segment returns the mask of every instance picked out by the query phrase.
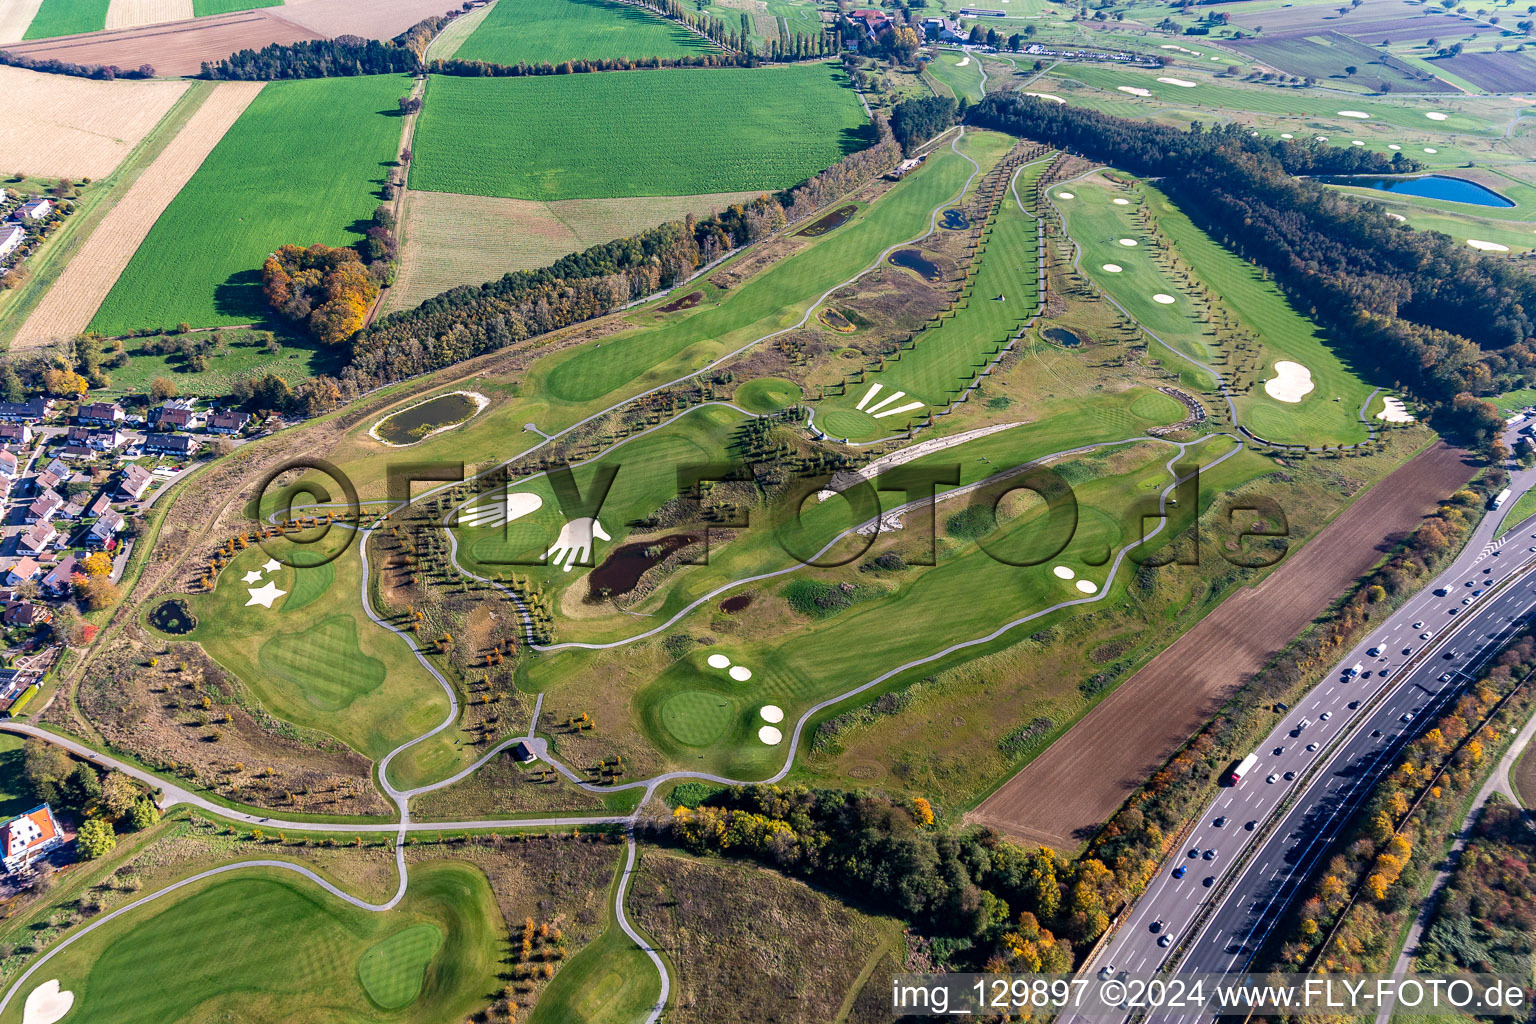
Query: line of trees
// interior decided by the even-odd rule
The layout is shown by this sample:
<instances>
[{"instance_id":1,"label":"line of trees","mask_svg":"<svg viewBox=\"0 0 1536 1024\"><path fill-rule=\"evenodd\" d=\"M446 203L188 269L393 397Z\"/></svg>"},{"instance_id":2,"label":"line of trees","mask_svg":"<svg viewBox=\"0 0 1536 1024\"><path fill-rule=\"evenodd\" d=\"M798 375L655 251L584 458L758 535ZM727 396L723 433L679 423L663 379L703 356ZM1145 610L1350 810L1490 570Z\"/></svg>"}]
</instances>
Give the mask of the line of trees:
<instances>
[{"instance_id":1,"label":"line of trees","mask_svg":"<svg viewBox=\"0 0 1536 1024\"><path fill-rule=\"evenodd\" d=\"M81 64L49 58L41 60L0 49L0 64L41 72L108 81L118 78L133 79L147 79L155 77L156 70L153 65L145 64L131 70L114 65Z\"/></svg>"},{"instance_id":2,"label":"line of trees","mask_svg":"<svg viewBox=\"0 0 1536 1024\"><path fill-rule=\"evenodd\" d=\"M1183 130L1120 118L1012 93L990 95L964 113L967 123L1036 139L1144 175L1153 176L1194 221L1224 245L1270 272L1301 310L1325 326L1350 355L1388 379L1395 378L1432 412L1438 425L1483 445L1492 442L1503 422L1496 409L1475 397L1526 385L1536 378L1536 278L1498 258L1476 253L1441 233L1412 230L1388 218L1378 204L1363 203L1299 175L1398 173L1420 169L1399 152L1390 159L1364 150L1256 137L1238 125Z\"/></svg>"}]
</instances>

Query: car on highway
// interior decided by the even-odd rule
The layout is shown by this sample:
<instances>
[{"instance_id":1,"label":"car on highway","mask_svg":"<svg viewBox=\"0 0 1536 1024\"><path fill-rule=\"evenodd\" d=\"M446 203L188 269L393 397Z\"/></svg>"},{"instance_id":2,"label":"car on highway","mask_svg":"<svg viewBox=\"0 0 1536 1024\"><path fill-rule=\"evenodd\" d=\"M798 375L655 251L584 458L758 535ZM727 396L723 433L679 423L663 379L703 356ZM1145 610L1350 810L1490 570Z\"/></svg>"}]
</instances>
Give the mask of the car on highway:
<instances>
[{"instance_id":1,"label":"car on highway","mask_svg":"<svg viewBox=\"0 0 1536 1024\"><path fill-rule=\"evenodd\" d=\"M1439 678L1439 682L1446 682L1450 680L1451 674L1448 672L1442 674Z\"/></svg>"},{"instance_id":2,"label":"car on highway","mask_svg":"<svg viewBox=\"0 0 1536 1024\"><path fill-rule=\"evenodd\" d=\"M1224 827L1228 820L1226 816L1218 816L1213 823L1216 827Z\"/></svg>"},{"instance_id":3,"label":"car on highway","mask_svg":"<svg viewBox=\"0 0 1536 1024\"><path fill-rule=\"evenodd\" d=\"M1152 921L1149 925L1149 930L1155 934L1161 931L1164 925L1163 921L1161 919Z\"/></svg>"},{"instance_id":4,"label":"car on highway","mask_svg":"<svg viewBox=\"0 0 1536 1024\"><path fill-rule=\"evenodd\" d=\"M1307 745L1305 749L1309 752L1315 752L1319 746L1314 742Z\"/></svg>"},{"instance_id":5,"label":"car on highway","mask_svg":"<svg viewBox=\"0 0 1536 1024\"><path fill-rule=\"evenodd\" d=\"M1249 831L1255 831L1257 824L1257 820L1249 820L1245 825L1245 829Z\"/></svg>"},{"instance_id":6,"label":"car on highway","mask_svg":"<svg viewBox=\"0 0 1536 1024\"><path fill-rule=\"evenodd\" d=\"M1359 709L1361 703L1358 699L1353 701L1351 701L1347 704L1347 708L1351 710Z\"/></svg>"},{"instance_id":7,"label":"car on highway","mask_svg":"<svg viewBox=\"0 0 1536 1024\"><path fill-rule=\"evenodd\" d=\"M1286 781L1291 781L1295 779L1296 775L1295 771L1286 771L1283 776Z\"/></svg>"},{"instance_id":8,"label":"car on highway","mask_svg":"<svg viewBox=\"0 0 1536 1024\"><path fill-rule=\"evenodd\" d=\"M1180 879L1184 878L1187 872L1187 868L1181 864L1174 870L1172 874L1175 879Z\"/></svg>"},{"instance_id":9,"label":"car on highway","mask_svg":"<svg viewBox=\"0 0 1536 1024\"><path fill-rule=\"evenodd\" d=\"M1461 603L1463 606L1471 604L1472 597L1468 597L1463 599Z\"/></svg>"},{"instance_id":10,"label":"car on highway","mask_svg":"<svg viewBox=\"0 0 1536 1024\"><path fill-rule=\"evenodd\" d=\"M1331 711L1324 711L1319 717L1321 721L1326 721L1330 720L1331 716Z\"/></svg>"},{"instance_id":11,"label":"car on highway","mask_svg":"<svg viewBox=\"0 0 1536 1024\"><path fill-rule=\"evenodd\" d=\"M1390 667L1384 668L1379 672L1380 677L1385 678L1389 676L1392 671Z\"/></svg>"},{"instance_id":12,"label":"car on highway","mask_svg":"<svg viewBox=\"0 0 1536 1024\"><path fill-rule=\"evenodd\" d=\"M1419 629L1423 629L1424 625L1423 621L1417 621L1412 624L1412 628Z\"/></svg>"},{"instance_id":13,"label":"car on highway","mask_svg":"<svg viewBox=\"0 0 1536 1024\"><path fill-rule=\"evenodd\" d=\"M1217 851L1213 848L1205 850L1203 857L1206 861L1213 861L1217 855Z\"/></svg>"},{"instance_id":14,"label":"car on highway","mask_svg":"<svg viewBox=\"0 0 1536 1024\"><path fill-rule=\"evenodd\" d=\"M1405 713L1400 716L1400 721L1406 723L1412 721L1413 716L1409 713Z\"/></svg>"},{"instance_id":15,"label":"car on highway","mask_svg":"<svg viewBox=\"0 0 1536 1024\"><path fill-rule=\"evenodd\" d=\"M1420 634L1420 639L1427 640L1432 639L1434 635L1432 631L1428 631Z\"/></svg>"},{"instance_id":16,"label":"car on highway","mask_svg":"<svg viewBox=\"0 0 1536 1024\"><path fill-rule=\"evenodd\" d=\"M1207 876L1203 881L1204 886L1209 888L1214 886L1216 880L1214 876Z\"/></svg>"},{"instance_id":17,"label":"car on highway","mask_svg":"<svg viewBox=\"0 0 1536 1024\"><path fill-rule=\"evenodd\" d=\"M1473 592L1473 597L1478 597L1482 596L1484 592L1481 588Z\"/></svg>"},{"instance_id":18,"label":"car on highway","mask_svg":"<svg viewBox=\"0 0 1536 1024\"><path fill-rule=\"evenodd\" d=\"M1172 941L1172 938L1171 934L1164 934L1159 938L1158 943L1159 946L1165 948L1171 945Z\"/></svg>"},{"instance_id":19,"label":"car on highway","mask_svg":"<svg viewBox=\"0 0 1536 1024\"><path fill-rule=\"evenodd\" d=\"M1276 782L1279 777L1275 774L1270 774L1265 781L1272 784Z\"/></svg>"},{"instance_id":20,"label":"car on highway","mask_svg":"<svg viewBox=\"0 0 1536 1024\"><path fill-rule=\"evenodd\" d=\"M1476 580L1470 580L1463 584L1467 587L1472 587L1476 585Z\"/></svg>"},{"instance_id":21,"label":"car on highway","mask_svg":"<svg viewBox=\"0 0 1536 1024\"><path fill-rule=\"evenodd\" d=\"M1371 734L1373 738L1380 738L1383 734L1380 729L1375 729Z\"/></svg>"},{"instance_id":22,"label":"car on highway","mask_svg":"<svg viewBox=\"0 0 1536 1024\"><path fill-rule=\"evenodd\" d=\"M1273 756L1279 756L1284 754L1285 748L1284 746L1278 746L1273 749Z\"/></svg>"},{"instance_id":23,"label":"car on highway","mask_svg":"<svg viewBox=\"0 0 1536 1024\"><path fill-rule=\"evenodd\" d=\"M1191 848L1188 853L1188 857L1191 859L1198 859L1201 853L1200 848Z\"/></svg>"}]
</instances>

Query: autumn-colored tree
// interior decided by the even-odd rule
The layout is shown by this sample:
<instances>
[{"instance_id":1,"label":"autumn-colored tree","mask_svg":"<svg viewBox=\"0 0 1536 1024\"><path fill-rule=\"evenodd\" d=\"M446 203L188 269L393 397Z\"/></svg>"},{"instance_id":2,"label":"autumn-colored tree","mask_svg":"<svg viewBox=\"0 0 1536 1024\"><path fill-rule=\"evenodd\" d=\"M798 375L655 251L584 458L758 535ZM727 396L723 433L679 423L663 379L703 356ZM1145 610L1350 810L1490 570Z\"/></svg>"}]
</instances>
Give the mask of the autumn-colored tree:
<instances>
[{"instance_id":1,"label":"autumn-colored tree","mask_svg":"<svg viewBox=\"0 0 1536 1024\"><path fill-rule=\"evenodd\" d=\"M924 826L933 825L935 818L934 813L928 800L922 797L916 797L913 801L915 819L919 825Z\"/></svg>"},{"instance_id":2,"label":"autumn-colored tree","mask_svg":"<svg viewBox=\"0 0 1536 1024\"><path fill-rule=\"evenodd\" d=\"M176 397L179 393L179 386L172 380L162 376L157 376L152 380L149 393L152 401L156 403L163 402L168 399Z\"/></svg>"},{"instance_id":3,"label":"autumn-colored tree","mask_svg":"<svg viewBox=\"0 0 1536 1024\"><path fill-rule=\"evenodd\" d=\"M333 345L345 341L363 326L369 309L378 296L379 284L355 250L317 244L306 248L287 244L268 257L263 267L263 289L269 305L288 320L306 323L310 331L323 343Z\"/></svg>"},{"instance_id":4,"label":"autumn-colored tree","mask_svg":"<svg viewBox=\"0 0 1536 1024\"><path fill-rule=\"evenodd\" d=\"M86 557L83 563L88 577L108 576L112 568L112 558L107 552L99 551Z\"/></svg>"},{"instance_id":5,"label":"autumn-colored tree","mask_svg":"<svg viewBox=\"0 0 1536 1024\"><path fill-rule=\"evenodd\" d=\"M44 386L48 393L57 397L69 397L85 394L88 389L88 382L83 376L68 369L56 368L44 372Z\"/></svg>"}]
</instances>

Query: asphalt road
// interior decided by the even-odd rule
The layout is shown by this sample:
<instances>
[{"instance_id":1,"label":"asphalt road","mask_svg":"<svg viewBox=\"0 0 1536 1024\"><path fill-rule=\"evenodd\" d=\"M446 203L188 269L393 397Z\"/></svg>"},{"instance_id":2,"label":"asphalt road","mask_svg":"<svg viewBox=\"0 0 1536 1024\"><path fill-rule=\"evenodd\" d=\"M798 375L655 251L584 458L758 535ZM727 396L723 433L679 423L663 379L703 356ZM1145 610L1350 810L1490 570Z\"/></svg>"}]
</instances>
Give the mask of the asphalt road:
<instances>
[{"instance_id":1,"label":"asphalt road","mask_svg":"<svg viewBox=\"0 0 1536 1024\"><path fill-rule=\"evenodd\" d=\"M1087 967L1146 974L1162 969L1169 957L1182 954L1180 972L1241 971L1280 920L1291 899L1403 745L1462 691L1472 673L1502 647L1519 623L1536 614L1536 572L1520 573L1536 563L1536 520L1530 520L1493 541L1502 512L1485 515L1461 555L1433 583L1409 600L1340 661L1329 676L1286 712L1255 752L1259 762L1237 785L1223 787L1111 939ZM1231 885L1227 876L1242 853L1262 835L1262 843ZM1516 496L1536 483L1536 471L1516 471L1512 484ZM1191 937L1200 909L1216 893L1222 901ZM1284 804L1283 817L1271 830L1269 820Z\"/></svg>"}]
</instances>

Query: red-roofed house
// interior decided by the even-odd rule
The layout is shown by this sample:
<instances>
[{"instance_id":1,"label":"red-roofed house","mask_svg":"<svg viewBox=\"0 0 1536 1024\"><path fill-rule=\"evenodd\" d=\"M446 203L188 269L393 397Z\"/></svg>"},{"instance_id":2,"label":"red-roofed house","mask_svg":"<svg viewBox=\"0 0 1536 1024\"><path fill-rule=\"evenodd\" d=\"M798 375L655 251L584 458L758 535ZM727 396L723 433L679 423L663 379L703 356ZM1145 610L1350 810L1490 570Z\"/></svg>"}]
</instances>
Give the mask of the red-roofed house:
<instances>
[{"instance_id":1,"label":"red-roofed house","mask_svg":"<svg viewBox=\"0 0 1536 1024\"><path fill-rule=\"evenodd\" d=\"M34 554L39 554L46 550L58 537L58 531L50 522L38 522L18 536L18 550L25 551Z\"/></svg>"},{"instance_id":2,"label":"red-roofed house","mask_svg":"<svg viewBox=\"0 0 1536 1024\"><path fill-rule=\"evenodd\" d=\"M8 571L4 581L13 586L36 578L42 567L31 557L23 557Z\"/></svg>"},{"instance_id":3,"label":"red-roofed house","mask_svg":"<svg viewBox=\"0 0 1536 1024\"><path fill-rule=\"evenodd\" d=\"M7 872L16 872L24 869L60 845L62 841L61 832L47 804L43 804L0 825L0 850L3 854L3 866Z\"/></svg>"}]
</instances>

